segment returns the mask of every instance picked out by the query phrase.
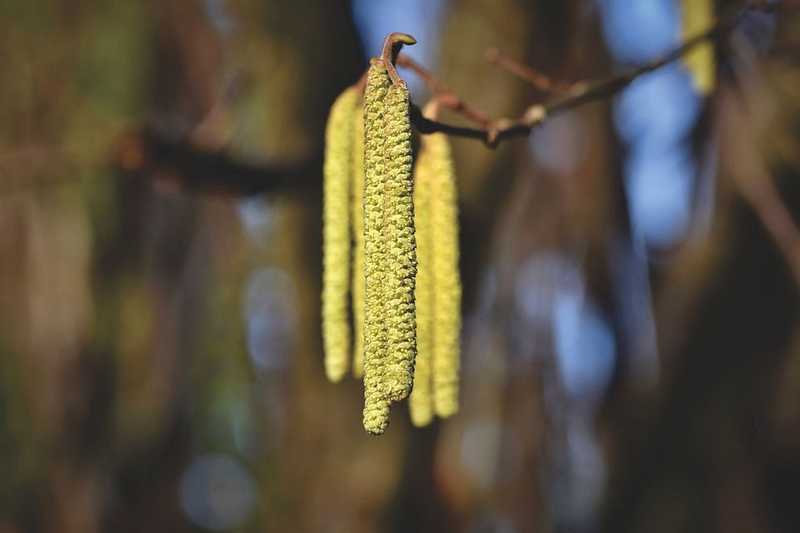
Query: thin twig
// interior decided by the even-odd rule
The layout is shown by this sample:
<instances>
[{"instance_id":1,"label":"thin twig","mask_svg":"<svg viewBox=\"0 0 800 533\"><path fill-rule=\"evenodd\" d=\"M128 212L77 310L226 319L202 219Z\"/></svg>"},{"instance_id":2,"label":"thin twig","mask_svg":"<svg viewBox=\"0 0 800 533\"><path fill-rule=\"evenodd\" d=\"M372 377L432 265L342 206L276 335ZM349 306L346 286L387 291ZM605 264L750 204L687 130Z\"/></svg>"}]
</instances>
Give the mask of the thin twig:
<instances>
[{"instance_id":1,"label":"thin twig","mask_svg":"<svg viewBox=\"0 0 800 533\"><path fill-rule=\"evenodd\" d=\"M519 118L494 120L489 127L473 128L455 126L427 119L416 109L412 108L412 122L422 134L441 132L451 135L482 140L489 146L494 146L502 140L514 137L529 135L532 129L541 123L549 116L573 109L587 103L608 98L620 92L640 76L654 71L677 60L701 43L727 33L736 27L746 13L753 11L773 12L781 8L795 8L800 6L800 1L783 0L784 2L763 1L751 2L727 16L721 18L708 30L690 39L662 57L625 73L597 82L580 82L573 84L567 92L544 104L536 104L526 109Z\"/></svg>"},{"instance_id":2,"label":"thin twig","mask_svg":"<svg viewBox=\"0 0 800 533\"><path fill-rule=\"evenodd\" d=\"M555 80L531 67L523 64L502 53L498 48L489 48L485 54L486 60L492 64L497 66L528 82L539 91L546 93L563 93L569 91L573 84Z\"/></svg>"},{"instance_id":3,"label":"thin twig","mask_svg":"<svg viewBox=\"0 0 800 533\"><path fill-rule=\"evenodd\" d=\"M491 119L487 114L477 109L470 105L461 98L450 88L439 80L427 69L405 54L398 56L396 64L401 67L406 68L414 72L428 87L430 91L434 94L440 105L460 114L469 120L484 128L491 127Z\"/></svg>"}]
</instances>

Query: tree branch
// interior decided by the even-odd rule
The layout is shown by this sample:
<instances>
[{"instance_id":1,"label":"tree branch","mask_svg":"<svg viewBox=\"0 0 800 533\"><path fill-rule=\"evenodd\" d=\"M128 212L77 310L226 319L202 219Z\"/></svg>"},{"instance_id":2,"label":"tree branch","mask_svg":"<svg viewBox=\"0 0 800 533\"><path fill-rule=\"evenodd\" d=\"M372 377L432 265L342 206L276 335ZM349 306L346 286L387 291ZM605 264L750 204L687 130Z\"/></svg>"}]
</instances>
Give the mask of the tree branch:
<instances>
[{"instance_id":1,"label":"tree branch","mask_svg":"<svg viewBox=\"0 0 800 533\"><path fill-rule=\"evenodd\" d=\"M679 59L691 50L705 41L715 39L729 32L736 27L746 14L753 11L772 12L784 7L789 8L796 8L800 2L786 0L782 2L766 1L753 1L718 20L710 29L688 40L662 57L627 72L596 82L576 82L564 93L544 104L538 104L528 107L518 119L500 119L492 122L488 127L476 128L461 127L426 119L419 112L412 109L412 122L422 134L441 132L451 135L482 140L488 145L493 147L502 140L514 137L529 135L534 127L538 126L551 115L573 109L587 103L608 98L620 92L639 77L656 70Z\"/></svg>"},{"instance_id":2,"label":"tree branch","mask_svg":"<svg viewBox=\"0 0 800 533\"><path fill-rule=\"evenodd\" d=\"M475 123L484 128L491 127L491 119L487 114L471 106L461 98L450 88L435 78L431 72L408 56L404 55L400 55L397 59L397 65L408 69L412 71L425 83L441 105L449 109L462 115L467 119Z\"/></svg>"},{"instance_id":3,"label":"tree branch","mask_svg":"<svg viewBox=\"0 0 800 533\"><path fill-rule=\"evenodd\" d=\"M127 171L152 175L158 183L189 191L218 192L239 195L250 195L260 193L300 193L318 189L321 170L321 155L305 161L277 164L242 161L226 152L201 148L184 139L172 139L151 129L127 135L120 145L116 160L119 167ZM528 136L534 128L552 115L613 96L639 77L677 60L700 43L723 35L735 28L745 14L752 11L773 12L783 8L800 8L799 0L753 1L722 18L709 30L690 39L661 58L624 73L596 82L576 82L546 103L529 106L517 119L502 118L495 120L465 101L424 67L399 51L399 44L410 44L409 36L399 35L383 52L394 58L398 66L411 70L425 82L440 104L475 123L477 127L459 126L427 118L415 104L411 104L411 122L421 134L440 132L452 136L477 139L492 147L505 139ZM554 82L549 82L549 88L561 88ZM357 83L363 86L365 78Z\"/></svg>"},{"instance_id":4,"label":"tree branch","mask_svg":"<svg viewBox=\"0 0 800 533\"><path fill-rule=\"evenodd\" d=\"M507 71L530 84L535 88L541 92L548 93L563 93L568 91L572 87L572 83L567 83L555 80L531 67L523 64L502 53L498 48L491 48L486 51L485 56L487 61Z\"/></svg>"},{"instance_id":5,"label":"tree branch","mask_svg":"<svg viewBox=\"0 0 800 533\"><path fill-rule=\"evenodd\" d=\"M251 195L261 193L286 194L299 194L318 189L322 163L319 158L296 162L276 163L245 162L222 151L204 149L181 139L173 139L152 129L145 129L127 135L120 140L114 162L122 170L132 174L152 176L159 185L186 191L209 192L236 195Z\"/></svg>"}]
</instances>

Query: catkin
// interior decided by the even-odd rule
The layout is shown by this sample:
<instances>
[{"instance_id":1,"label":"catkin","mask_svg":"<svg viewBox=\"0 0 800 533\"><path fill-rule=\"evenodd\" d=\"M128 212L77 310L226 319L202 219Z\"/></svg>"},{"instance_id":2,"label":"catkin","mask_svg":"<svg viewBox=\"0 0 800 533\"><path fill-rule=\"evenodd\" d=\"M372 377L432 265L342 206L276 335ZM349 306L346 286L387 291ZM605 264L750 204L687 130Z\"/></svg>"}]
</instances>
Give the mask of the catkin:
<instances>
[{"instance_id":1,"label":"catkin","mask_svg":"<svg viewBox=\"0 0 800 533\"><path fill-rule=\"evenodd\" d=\"M348 294L350 279L350 233L349 204L354 134L354 122L353 117L356 112L359 98L357 88L349 87L337 98L331 109L326 128L326 143L324 167L323 234L323 281L322 304L322 329L325 355L324 360L327 377L332 381L339 381L347 372L350 349L350 332L348 322Z\"/></svg>"},{"instance_id":2,"label":"catkin","mask_svg":"<svg viewBox=\"0 0 800 533\"><path fill-rule=\"evenodd\" d=\"M691 74L694 86L699 93L706 95L712 91L715 85L715 66L714 49L712 41L699 44L687 53L684 59L685 64ZM709 29L713 23L713 0L682 0L681 4L682 12L682 35L684 40L692 38Z\"/></svg>"},{"instance_id":3,"label":"catkin","mask_svg":"<svg viewBox=\"0 0 800 533\"><path fill-rule=\"evenodd\" d=\"M353 375L357 378L363 377L364 335L364 300L365 296L364 263L364 208L363 204L364 194L364 112L363 108L359 108L356 114L354 129L352 186L352 208L351 213L353 232L353 252L352 295L354 345L353 352Z\"/></svg>"},{"instance_id":4,"label":"catkin","mask_svg":"<svg viewBox=\"0 0 800 533\"><path fill-rule=\"evenodd\" d=\"M430 157L431 174L430 189L430 248L434 251L431 255L434 301L433 340L433 389L435 413L440 417L449 417L458 411L460 353L461 307L461 287L459 271L459 242L457 194L452 157L448 139L444 134L437 133L424 137L422 150Z\"/></svg>"},{"instance_id":5,"label":"catkin","mask_svg":"<svg viewBox=\"0 0 800 533\"><path fill-rule=\"evenodd\" d=\"M381 434L388 423L389 404L406 398L411 391L416 351L416 321L414 301L414 288L416 272L416 248L414 230L411 131L408 91L404 83L392 84L381 60L372 60L368 74L365 95L365 159L364 226L365 273L364 372L365 402L363 422L367 432Z\"/></svg>"},{"instance_id":6,"label":"catkin","mask_svg":"<svg viewBox=\"0 0 800 533\"><path fill-rule=\"evenodd\" d=\"M386 98L386 169L385 206L386 278L385 297L387 332L387 352L388 366L387 395L391 401L399 401L406 398L411 392L416 352L416 319L414 293L416 274L416 248L414 226L411 129L409 114L409 95L405 84L396 84L389 88Z\"/></svg>"},{"instance_id":7,"label":"catkin","mask_svg":"<svg viewBox=\"0 0 800 533\"><path fill-rule=\"evenodd\" d=\"M417 353L415 365L413 389L409 398L409 410L412 423L419 427L429 424L433 417L432 376L434 304L433 283L431 224L430 204L432 169L430 153L425 147L427 143L423 140L423 147L420 151L415 165L414 198L414 212L418 265L415 292L417 325Z\"/></svg>"},{"instance_id":8,"label":"catkin","mask_svg":"<svg viewBox=\"0 0 800 533\"><path fill-rule=\"evenodd\" d=\"M384 240L384 194L386 175L384 155L386 147L386 138L383 127L387 111L385 100L391 82L385 69L379 61L373 60L368 72L364 100L365 150L365 181L363 202L364 210L364 275L365 279L364 330L364 390L365 400L363 416L363 424L366 431L373 434L382 434L388 424L390 402L383 385L387 375L387 333L384 321L384 258L386 244Z\"/></svg>"}]
</instances>

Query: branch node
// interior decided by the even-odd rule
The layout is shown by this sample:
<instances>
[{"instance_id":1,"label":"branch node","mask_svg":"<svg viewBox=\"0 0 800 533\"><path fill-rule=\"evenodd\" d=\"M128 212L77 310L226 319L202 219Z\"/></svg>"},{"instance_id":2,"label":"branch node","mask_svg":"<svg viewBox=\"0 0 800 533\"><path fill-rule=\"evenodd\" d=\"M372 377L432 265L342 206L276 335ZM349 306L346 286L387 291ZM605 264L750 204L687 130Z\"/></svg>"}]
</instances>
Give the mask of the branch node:
<instances>
[{"instance_id":1,"label":"branch node","mask_svg":"<svg viewBox=\"0 0 800 533\"><path fill-rule=\"evenodd\" d=\"M542 105L537 104L529 107L524 113L522 117L522 122L529 127L533 127L543 122L547 116L547 109Z\"/></svg>"}]
</instances>

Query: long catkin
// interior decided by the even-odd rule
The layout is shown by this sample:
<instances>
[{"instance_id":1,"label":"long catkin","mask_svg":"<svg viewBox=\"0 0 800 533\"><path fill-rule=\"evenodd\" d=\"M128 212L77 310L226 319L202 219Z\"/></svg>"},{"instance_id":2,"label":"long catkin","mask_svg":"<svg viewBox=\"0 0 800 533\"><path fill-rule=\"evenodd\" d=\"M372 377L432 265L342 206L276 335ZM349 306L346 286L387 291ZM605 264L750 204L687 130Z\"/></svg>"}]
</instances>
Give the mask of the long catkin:
<instances>
[{"instance_id":1,"label":"long catkin","mask_svg":"<svg viewBox=\"0 0 800 533\"><path fill-rule=\"evenodd\" d=\"M385 203L386 281L385 296L387 332L388 378L386 385L388 398L392 401L404 400L411 392L416 354L416 319L414 293L416 274L416 249L414 223L411 127L409 113L409 95L405 84L395 84L389 88L386 98L386 173Z\"/></svg>"},{"instance_id":2,"label":"long catkin","mask_svg":"<svg viewBox=\"0 0 800 533\"><path fill-rule=\"evenodd\" d=\"M459 243L457 191L451 152L448 139L443 133L425 136L423 150L427 151L431 161L430 204L430 216L432 260L434 304L433 337L433 392L435 413L440 417L449 417L458 411L460 355L461 303L461 287L459 271Z\"/></svg>"},{"instance_id":3,"label":"long catkin","mask_svg":"<svg viewBox=\"0 0 800 533\"><path fill-rule=\"evenodd\" d=\"M353 233L353 262L352 285L353 331L354 335L353 350L353 375L357 378L363 377L364 339L364 305L365 291L364 268L364 184L365 180L364 173L364 108L359 108L356 114L354 129L352 186L352 208L351 213Z\"/></svg>"},{"instance_id":4,"label":"long catkin","mask_svg":"<svg viewBox=\"0 0 800 533\"><path fill-rule=\"evenodd\" d=\"M411 391L416 351L416 320L414 300L414 288L416 273L416 248L414 230L411 133L408 91L404 83L392 84L381 60L372 60L368 74L365 95L365 159L364 226L365 274L364 369L365 402L363 421L366 431L375 434L383 433L388 423L389 404L406 398Z\"/></svg>"},{"instance_id":5,"label":"long catkin","mask_svg":"<svg viewBox=\"0 0 800 533\"><path fill-rule=\"evenodd\" d=\"M384 321L384 257L385 253L384 228L385 223L384 194L386 175L384 155L386 148L386 138L384 130L387 109L384 101L392 82L380 62L373 60L369 69L364 99L365 151L364 221L364 266L365 288L364 327L364 389L365 401L363 415L363 424L366 431L373 434L382 434L388 426L390 401L384 388L384 381L387 375L387 333Z\"/></svg>"},{"instance_id":6,"label":"long catkin","mask_svg":"<svg viewBox=\"0 0 800 533\"><path fill-rule=\"evenodd\" d=\"M350 350L350 333L348 321L348 295L350 280L350 230L349 209L350 183L352 172L352 155L354 138L353 117L356 112L359 98L358 90L351 86L337 98L331 109L326 128L326 145L324 166L323 237L323 264L322 329L325 355L324 360L327 377L332 381L339 381L347 372Z\"/></svg>"},{"instance_id":7,"label":"long catkin","mask_svg":"<svg viewBox=\"0 0 800 533\"><path fill-rule=\"evenodd\" d=\"M414 211L418 265L415 292L417 325L417 353L415 365L413 389L409 398L409 410L412 423L419 427L429 424L433 417L432 375L434 306L432 257L434 252L432 247L430 202L432 173L431 156L426 148L427 142L423 139L422 146L415 164L414 177Z\"/></svg>"}]
</instances>

